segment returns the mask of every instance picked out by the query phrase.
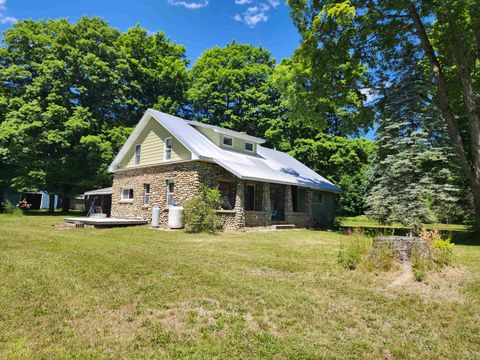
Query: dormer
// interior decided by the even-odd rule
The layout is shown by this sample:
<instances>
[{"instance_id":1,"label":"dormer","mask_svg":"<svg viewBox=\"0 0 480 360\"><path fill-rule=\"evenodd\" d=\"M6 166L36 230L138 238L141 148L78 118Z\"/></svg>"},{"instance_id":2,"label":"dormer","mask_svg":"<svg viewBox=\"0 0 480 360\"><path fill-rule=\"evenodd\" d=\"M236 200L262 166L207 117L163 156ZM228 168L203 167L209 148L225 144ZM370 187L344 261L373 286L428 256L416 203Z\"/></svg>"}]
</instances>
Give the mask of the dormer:
<instances>
[{"instance_id":1,"label":"dormer","mask_svg":"<svg viewBox=\"0 0 480 360\"><path fill-rule=\"evenodd\" d=\"M257 151L257 146L264 143L265 140L257 137L251 136L243 132L238 132L228 129L195 121L189 121L189 124L219 147L224 149L244 153L250 155L256 155Z\"/></svg>"}]
</instances>

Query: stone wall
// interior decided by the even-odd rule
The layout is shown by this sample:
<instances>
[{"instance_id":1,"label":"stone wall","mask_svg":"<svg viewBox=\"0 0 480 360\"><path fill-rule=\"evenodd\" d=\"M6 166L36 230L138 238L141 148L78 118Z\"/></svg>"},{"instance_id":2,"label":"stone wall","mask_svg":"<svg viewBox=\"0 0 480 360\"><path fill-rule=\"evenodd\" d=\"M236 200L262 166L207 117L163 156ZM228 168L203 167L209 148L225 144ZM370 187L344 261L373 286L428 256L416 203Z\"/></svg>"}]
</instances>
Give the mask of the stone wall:
<instances>
[{"instance_id":1,"label":"stone wall","mask_svg":"<svg viewBox=\"0 0 480 360\"><path fill-rule=\"evenodd\" d=\"M218 186L219 181L233 182L236 188L234 209L229 211L218 211L217 214L221 223L225 228L232 229L241 228L247 226L271 226L270 184L256 182L257 190L257 206L262 207L256 211L245 211L245 181L240 180L224 169L217 165L199 161L190 161L181 163L164 165L152 167L136 168L117 172L114 174L111 217L131 219L145 219L150 221L153 206L161 207L160 218L160 226L166 227L168 220L167 193L167 180L174 180L174 201L179 205L184 205L186 201L192 198L199 193L203 186L212 187ZM311 191L307 190L306 208L307 212L294 213L292 207L291 187L286 185L285 194L285 211L286 221L300 227L312 227ZM133 188L134 196L132 201L121 201L122 188ZM150 184L150 202L144 206L144 184Z\"/></svg>"}]
</instances>

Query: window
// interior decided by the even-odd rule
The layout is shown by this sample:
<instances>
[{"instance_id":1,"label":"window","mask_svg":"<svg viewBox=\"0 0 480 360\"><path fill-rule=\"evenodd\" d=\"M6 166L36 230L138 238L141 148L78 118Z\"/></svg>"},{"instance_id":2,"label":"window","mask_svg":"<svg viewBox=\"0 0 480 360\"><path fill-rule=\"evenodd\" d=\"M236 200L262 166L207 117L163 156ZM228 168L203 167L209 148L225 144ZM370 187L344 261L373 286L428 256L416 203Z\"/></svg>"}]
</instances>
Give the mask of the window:
<instances>
[{"instance_id":1,"label":"window","mask_svg":"<svg viewBox=\"0 0 480 360\"><path fill-rule=\"evenodd\" d=\"M321 192L313 192L313 194L312 203L317 204L322 204L323 202L323 193Z\"/></svg>"},{"instance_id":2,"label":"window","mask_svg":"<svg viewBox=\"0 0 480 360\"><path fill-rule=\"evenodd\" d=\"M135 165L140 165L141 157L141 145L136 145L135 150Z\"/></svg>"},{"instance_id":3,"label":"window","mask_svg":"<svg viewBox=\"0 0 480 360\"><path fill-rule=\"evenodd\" d=\"M133 201L133 188L122 188L122 193L121 200L124 201Z\"/></svg>"},{"instance_id":4,"label":"window","mask_svg":"<svg viewBox=\"0 0 480 360\"><path fill-rule=\"evenodd\" d=\"M149 204L150 196L150 184L144 184L144 205L148 205Z\"/></svg>"},{"instance_id":5,"label":"window","mask_svg":"<svg viewBox=\"0 0 480 360\"><path fill-rule=\"evenodd\" d=\"M306 206L305 201L307 194L305 188L294 186L291 187L292 202L292 206L293 212L306 212Z\"/></svg>"},{"instance_id":6,"label":"window","mask_svg":"<svg viewBox=\"0 0 480 360\"><path fill-rule=\"evenodd\" d=\"M255 185L251 184L250 185L246 185L245 192L245 210L250 211L256 210L255 209Z\"/></svg>"},{"instance_id":7,"label":"window","mask_svg":"<svg viewBox=\"0 0 480 360\"><path fill-rule=\"evenodd\" d=\"M223 181L219 181L219 185L218 188L220 192L221 196L220 197L220 206L225 210L231 210L234 208L235 200L235 184L231 182Z\"/></svg>"},{"instance_id":8,"label":"window","mask_svg":"<svg viewBox=\"0 0 480 360\"><path fill-rule=\"evenodd\" d=\"M174 181L172 180L168 180L167 183L167 206L175 205L174 204Z\"/></svg>"},{"instance_id":9,"label":"window","mask_svg":"<svg viewBox=\"0 0 480 360\"><path fill-rule=\"evenodd\" d=\"M249 142L245 142L245 149L246 151L253 152L254 150L254 144Z\"/></svg>"},{"instance_id":10,"label":"window","mask_svg":"<svg viewBox=\"0 0 480 360\"><path fill-rule=\"evenodd\" d=\"M164 160L170 160L172 156L172 138L170 137L171 138L166 138L164 142Z\"/></svg>"},{"instance_id":11,"label":"window","mask_svg":"<svg viewBox=\"0 0 480 360\"><path fill-rule=\"evenodd\" d=\"M224 146L233 147L233 138L228 136L225 136L224 134L223 139L223 144Z\"/></svg>"}]
</instances>

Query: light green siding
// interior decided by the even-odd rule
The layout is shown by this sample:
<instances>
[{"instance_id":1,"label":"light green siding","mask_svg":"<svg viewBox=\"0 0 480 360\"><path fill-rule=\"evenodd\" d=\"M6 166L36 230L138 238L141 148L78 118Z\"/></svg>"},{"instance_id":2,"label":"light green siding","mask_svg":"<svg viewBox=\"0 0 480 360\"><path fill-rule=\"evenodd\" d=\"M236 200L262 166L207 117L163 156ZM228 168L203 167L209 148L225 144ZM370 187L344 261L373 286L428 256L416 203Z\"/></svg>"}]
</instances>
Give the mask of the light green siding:
<instances>
[{"instance_id":1,"label":"light green siding","mask_svg":"<svg viewBox=\"0 0 480 360\"><path fill-rule=\"evenodd\" d=\"M147 165L159 163L164 161L164 142L165 138L172 137L172 155L170 161L191 159L191 152L167 131L163 126L153 119L150 120L134 144L128 151L122 162L120 164L120 168L131 167L135 167L135 146L139 144L141 145L140 165Z\"/></svg>"},{"instance_id":2,"label":"light green siding","mask_svg":"<svg viewBox=\"0 0 480 360\"><path fill-rule=\"evenodd\" d=\"M253 143L254 149L253 153L245 150L245 140L230 136L228 136L233 138L233 147L225 146L223 144L223 136L225 135L219 133L209 128L199 127L195 128L200 132L216 145L225 149L231 150L248 154L256 154L256 145L257 144Z\"/></svg>"}]
</instances>

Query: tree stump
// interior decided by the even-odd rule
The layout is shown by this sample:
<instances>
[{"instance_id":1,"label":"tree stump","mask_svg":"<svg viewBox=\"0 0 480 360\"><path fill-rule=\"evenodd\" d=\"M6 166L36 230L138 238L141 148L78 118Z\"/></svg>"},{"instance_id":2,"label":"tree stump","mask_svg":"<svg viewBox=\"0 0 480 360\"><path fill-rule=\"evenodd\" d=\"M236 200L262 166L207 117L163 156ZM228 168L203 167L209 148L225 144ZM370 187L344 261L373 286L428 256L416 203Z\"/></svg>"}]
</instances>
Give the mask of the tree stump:
<instances>
[{"instance_id":1,"label":"tree stump","mask_svg":"<svg viewBox=\"0 0 480 360\"><path fill-rule=\"evenodd\" d=\"M427 242L423 239L417 237L403 236L390 236L386 237L378 237L373 240L373 247L372 251L388 246L391 248L394 259L395 260L400 263L409 263L413 253L417 256L427 258L431 258L430 249Z\"/></svg>"}]
</instances>

